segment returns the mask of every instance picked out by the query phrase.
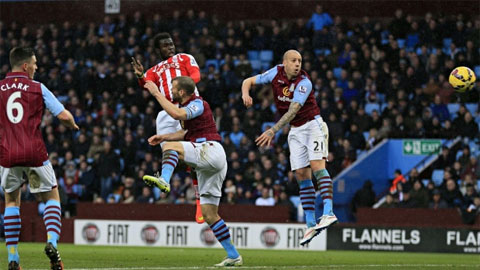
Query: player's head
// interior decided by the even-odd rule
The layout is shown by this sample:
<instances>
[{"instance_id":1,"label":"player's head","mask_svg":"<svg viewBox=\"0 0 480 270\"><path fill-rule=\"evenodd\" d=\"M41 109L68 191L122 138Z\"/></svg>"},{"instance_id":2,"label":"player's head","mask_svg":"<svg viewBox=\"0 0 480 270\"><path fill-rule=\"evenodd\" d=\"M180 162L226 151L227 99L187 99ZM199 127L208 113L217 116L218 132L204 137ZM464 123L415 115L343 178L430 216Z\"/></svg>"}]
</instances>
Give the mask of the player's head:
<instances>
[{"instance_id":1,"label":"player's head","mask_svg":"<svg viewBox=\"0 0 480 270\"><path fill-rule=\"evenodd\" d=\"M163 32L158 34L154 37L154 46L159 50L160 54L163 60L167 59L172 56L175 55L175 46L171 37L169 33Z\"/></svg>"},{"instance_id":2,"label":"player's head","mask_svg":"<svg viewBox=\"0 0 480 270\"><path fill-rule=\"evenodd\" d=\"M285 73L286 71L288 78L295 77L299 74L302 64L302 57L298 51L294 50L289 50L284 54L283 59L283 64L285 68Z\"/></svg>"},{"instance_id":3,"label":"player's head","mask_svg":"<svg viewBox=\"0 0 480 270\"><path fill-rule=\"evenodd\" d=\"M19 72L26 72L31 80L34 78L34 74L37 68L37 60L35 56L34 52L32 48L20 47L15 47L10 51L9 58L12 71Z\"/></svg>"},{"instance_id":4,"label":"player's head","mask_svg":"<svg viewBox=\"0 0 480 270\"><path fill-rule=\"evenodd\" d=\"M195 87L195 83L192 78L191 78L187 76L179 76L172 79L172 92L174 101L181 102L184 97L190 97L193 93L194 95Z\"/></svg>"}]
</instances>

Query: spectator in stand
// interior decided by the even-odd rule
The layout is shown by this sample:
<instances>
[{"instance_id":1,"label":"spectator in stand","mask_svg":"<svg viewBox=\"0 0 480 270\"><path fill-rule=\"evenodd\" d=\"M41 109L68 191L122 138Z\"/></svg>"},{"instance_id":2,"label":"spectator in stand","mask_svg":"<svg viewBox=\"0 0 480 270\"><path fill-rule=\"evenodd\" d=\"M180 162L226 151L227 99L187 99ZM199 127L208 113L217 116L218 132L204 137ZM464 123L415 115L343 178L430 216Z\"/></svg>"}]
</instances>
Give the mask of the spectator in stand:
<instances>
[{"instance_id":1,"label":"spectator in stand","mask_svg":"<svg viewBox=\"0 0 480 270\"><path fill-rule=\"evenodd\" d=\"M450 115L448 109L446 105L442 103L441 98L439 95L435 95L434 100L434 102L431 107L433 115L434 116L438 117L438 118L440 122L443 122L450 119Z\"/></svg>"},{"instance_id":2,"label":"spectator in stand","mask_svg":"<svg viewBox=\"0 0 480 270\"><path fill-rule=\"evenodd\" d=\"M294 205L289 199L287 194L285 191L281 191L281 192L278 199L276 203L276 205L283 205L288 207L289 211L289 220L292 221L296 220L297 213L296 209Z\"/></svg>"},{"instance_id":3,"label":"spectator in stand","mask_svg":"<svg viewBox=\"0 0 480 270\"><path fill-rule=\"evenodd\" d=\"M362 188L356 191L353 198L351 202L351 207L352 213L356 214L357 209L361 207L371 207L374 205L375 201L375 193L373 190L373 185L371 181L367 179L364 183Z\"/></svg>"},{"instance_id":4,"label":"spectator in stand","mask_svg":"<svg viewBox=\"0 0 480 270\"><path fill-rule=\"evenodd\" d=\"M429 203L429 208L432 209L436 210L437 209L441 209L448 208L448 205L445 200L443 200L440 190L434 188L432 200Z\"/></svg>"},{"instance_id":5,"label":"spectator in stand","mask_svg":"<svg viewBox=\"0 0 480 270\"><path fill-rule=\"evenodd\" d=\"M445 186L445 188L442 193L442 198L444 198L447 203L449 208L454 208L461 207L463 204L463 196L459 190L456 183L453 179L447 179Z\"/></svg>"},{"instance_id":6,"label":"spectator in stand","mask_svg":"<svg viewBox=\"0 0 480 270\"><path fill-rule=\"evenodd\" d=\"M428 192L425 188L420 180L417 180L413 182L413 186L411 190L410 191L411 199L413 202L414 207L419 208L427 208L429 203L429 197Z\"/></svg>"},{"instance_id":7,"label":"spectator in stand","mask_svg":"<svg viewBox=\"0 0 480 270\"><path fill-rule=\"evenodd\" d=\"M392 183L389 191L393 194L397 192L397 188L399 183L403 183L402 184L406 182L406 180L402 174L400 169L396 169L394 173L394 177L392 181L391 179L391 183Z\"/></svg>"},{"instance_id":8,"label":"spectator in stand","mask_svg":"<svg viewBox=\"0 0 480 270\"><path fill-rule=\"evenodd\" d=\"M137 202L142 203L152 203L156 200L155 199L150 188L151 187L144 186L142 189L142 193L141 195L137 197Z\"/></svg>"},{"instance_id":9,"label":"spectator in stand","mask_svg":"<svg viewBox=\"0 0 480 270\"><path fill-rule=\"evenodd\" d=\"M270 190L266 187L262 189L261 193L261 197L258 197L255 202L255 205L260 206L274 206L275 204L275 200L270 194Z\"/></svg>"},{"instance_id":10,"label":"spectator in stand","mask_svg":"<svg viewBox=\"0 0 480 270\"><path fill-rule=\"evenodd\" d=\"M473 202L467 206L465 210L462 211L462 218L464 223L466 224L470 224L470 225L475 223L475 221L480 214L480 197L478 196L477 196L473 198Z\"/></svg>"},{"instance_id":11,"label":"spectator in stand","mask_svg":"<svg viewBox=\"0 0 480 270\"><path fill-rule=\"evenodd\" d=\"M402 208L412 208L416 207L415 202L411 197L411 193L410 190L406 189L402 192L403 195L397 205L397 207Z\"/></svg>"},{"instance_id":12,"label":"spectator in stand","mask_svg":"<svg viewBox=\"0 0 480 270\"><path fill-rule=\"evenodd\" d=\"M315 10L307 24L307 27L313 30L314 34L313 41L313 46L319 48L317 47L321 47L320 40L322 39L322 35L326 35L327 33L326 27L332 25L333 21L331 17L328 13L323 11L323 6L319 4L317 4L315 8Z\"/></svg>"},{"instance_id":13,"label":"spectator in stand","mask_svg":"<svg viewBox=\"0 0 480 270\"><path fill-rule=\"evenodd\" d=\"M475 139L473 138L478 137L479 129L478 125L474 120L471 113L470 112L466 112L464 116L464 123L460 126L458 126L459 130L459 134L463 137L466 137L470 139Z\"/></svg>"},{"instance_id":14,"label":"spectator in stand","mask_svg":"<svg viewBox=\"0 0 480 270\"><path fill-rule=\"evenodd\" d=\"M468 164L470 161L470 155L471 155L470 151L470 147L467 145L465 145L462 150L462 153L459 158L458 156L458 161L463 169L464 168L468 165Z\"/></svg>"},{"instance_id":15,"label":"spectator in stand","mask_svg":"<svg viewBox=\"0 0 480 270\"><path fill-rule=\"evenodd\" d=\"M381 204L380 208L393 208L397 207L396 203L395 202L394 196L390 193L388 193L385 198L385 202Z\"/></svg>"}]
</instances>

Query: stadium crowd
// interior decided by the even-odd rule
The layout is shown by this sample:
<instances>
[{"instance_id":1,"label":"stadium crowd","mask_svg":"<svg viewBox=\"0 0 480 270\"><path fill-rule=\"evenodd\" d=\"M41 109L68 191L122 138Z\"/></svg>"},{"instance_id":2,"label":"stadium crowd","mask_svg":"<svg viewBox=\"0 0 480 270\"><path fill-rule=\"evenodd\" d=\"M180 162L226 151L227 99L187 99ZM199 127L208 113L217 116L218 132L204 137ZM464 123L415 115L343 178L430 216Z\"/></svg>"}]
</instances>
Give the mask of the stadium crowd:
<instances>
[{"instance_id":1,"label":"stadium crowd","mask_svg":"<svg viewBox=\"0 0 480 270\"><path fill-rule=\"evenodd\" d=\"M252 141L267 127L278 119L269 87L257 88L253 109L246 110L241 102L240 85L242 80L280 62L284 50L295 48L303 54L303 67L310 75L323 119L328 123L330 135L328 170L333 177L352 164L363 151L370 149L384 138L453 138L459 135L466 138L463 144L469 152L469 143L479 140L479 112L461 105L456 113L448 110L447 103L478 103L480 86L462 96L455 93L448 83L449 72L456 66L480 67L480 21L462 15L446 16L428 13L421 17L415 17L397 10L394 17L388 20L365 17L350 21L343 17L328 14L318 7L311 17L287 21L222 21L204 11L175 11L166 19L159 14L146 18L138 10L131 18L125 15L105 16L102 23L85 22L75 25L69 22L32 26L0 22L0 78L8 72L8 51L15 46L32 46L35 50L39 68L35 77L47 86L74 115L81 131L71 132L57 122L49 112L45 113L42 129L51 161L61 185L66 209L73 212L77 201L167 203L191 203L196 200L191 177L181 169L176 171L170 193L157 196L140 180L144 174L152 174L161 168L161 149L148 145L147 138L155 133L155 119L160 107L147 92L140 89L130 66L130 58L135 55L147 69L160 61L152 40L156 33L165 31L172 35L177 51L193 54L202 71L202 80L197 86L202 97L208 101L214 111L216 124L223 137L229 167L224 187L224 203L269 205L280 204L292 205L288 197L298 196L298 186L289 167L287 140L288 126L278 133L272 148L258 149ZM477 151L464 158L444 160L438 168L445 170L445 182L438 189L450 190L447 173L457 173L451 179L462 179L462 185L469 176L475 187L480 175ZM428 203L433 201L437 191L429 187ZM417 189L417 182L410 177L412 191ZM34 199L27 192L23 193L23 200Z\"/></svg>"}]
</instances>

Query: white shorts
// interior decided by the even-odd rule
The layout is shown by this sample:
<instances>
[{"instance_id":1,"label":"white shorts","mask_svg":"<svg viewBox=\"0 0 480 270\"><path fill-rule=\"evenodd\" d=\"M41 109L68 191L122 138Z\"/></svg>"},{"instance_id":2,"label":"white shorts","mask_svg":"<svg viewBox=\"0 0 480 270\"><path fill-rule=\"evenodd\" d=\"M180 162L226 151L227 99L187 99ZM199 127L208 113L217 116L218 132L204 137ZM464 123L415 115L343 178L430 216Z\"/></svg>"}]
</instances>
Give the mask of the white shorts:
<instances>
[{"instance_id":1,"label":"white shorts","mask_svg":"<svg viewBox=\"0 0 480 270\"><path fill-rule=\"evenodd\" d=\"M30 192L33 193L46 192L50 191L57 186L57 182L55 174L51 163L46 164L46 165L38 167L17 167L7 168L0 166L0 173L1 185L6 193L10 193L18 189L25 181L23 178L23 173L26 174L28 179Z\"/></svg>"},{"instance_id":2,"label":"white shorts","mask_svg":"<svg viewBox=\"0 0 480 270\"><path fill-rule=\"evenodd\" d=\"M208 141L203 143L181 142L184 149L184 161L196 171L201 204L213 204L218 206L222 195L221 188L227 172L227 167L226 155L223 146L219 143L215 141Z\"/></svg>"},{"instance_id":3,"label":"white shorts","mask_svg":"<svg viewBox=\"0 0 480 270\"><path fill-rule=\"evenodd\" d=\"M165 110L163 110L158 113L156 120L156 131L157 135L161 135L165 134L174 133L182 129L180 122L180 121L176 120L169 115Z\"/></svg>"},{"instance_id":4,"label":"white shorts","mask_svg":"<svg viewBox=\"0 0 480 270\"><path fill-rule=\"evenodd\" d=\"M290 153L290 157L291 169L292 171L310 166L310 160L316 160L327 159L328 155L328 140L329 134L327 125L320 117L306 123L301 126L297 127L292 126L288 136L288 142Z\"/></svg>"}]
</instances>

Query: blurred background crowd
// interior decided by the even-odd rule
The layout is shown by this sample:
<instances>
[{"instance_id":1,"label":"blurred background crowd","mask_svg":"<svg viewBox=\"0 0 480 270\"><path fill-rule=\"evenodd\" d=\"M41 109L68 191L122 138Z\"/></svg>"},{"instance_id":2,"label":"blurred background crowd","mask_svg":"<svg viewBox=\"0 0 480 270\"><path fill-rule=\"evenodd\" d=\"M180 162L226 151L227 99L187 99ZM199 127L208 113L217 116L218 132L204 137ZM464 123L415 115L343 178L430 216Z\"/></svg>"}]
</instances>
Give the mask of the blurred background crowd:
<instances>
[{"instance_id":1,"label":"blurred background crowd","mask_svg":"<svg viewBox=\"0 0 480 270\"><path fill-rule=\"evenodd\" d=\"M294 207L291 198L298 195L298 186L289 165L287 141L288 127L279 132L271 148L258 149L252 141L279 118L269 86L257 87L253 94L255 108L246 110L241 101L240 87L243 79L266 70L279 63L285 50L295 48L303 55L303 67L310 75L322 117L329 126L330 137L328 170L333 177L353 163L356 159L385 138L465 138L456 149L444 149L434 168L442 171L442 181L434 183L431 175L421 177L412 170L387 198L387 207L459 207L466 209L476 203L479 208L477 180L480 176L479 150L479 82L470 93L456 94L448 83L449 73L457 66L469 66L480 76L480 20L459 14L451 16L428 13L416 18L399 10L390 19L365 17L351 21L347 18L329 14L319 4L310 17L291 20L251 21L222 21L204 11L199 12L174 10L171 14L146 17L138 10L133 16L117 15L105 16L102 23L46 24L31 28L15 22L7 23L0 21L0 77L4 77L9 70L8 53L13 46L29 46L34 47L39 67L35 79L45 84L74 115L81 131L72 132L63 127L49 112L45 112L42 128L48 152L62 190L65 209L74 213L76 201L89 201L115 203L193 203L195 199L191 176L182 169L177 169L169 195L145 187L141 179L144 174L152 174L161 169L161 148L148 146L147 138L155 133L155 119L160 107L147 91L140 89L130 64L130 57L137 57L146 69L161 61L151 38L157 33L166 31L172 35L177 51L192 54L201 68L202 78L198 86L201 96L211 104L217 126L222 135L229 166L222 200L226 203L268 205L282 204ZM365 196L369 188L366 181L365 190L355 197L352 207L373 205L380 194ZM23 200L35 200L25 189ZM392 181L403 174L399 171Z\"/></svg>"}]
</instances>

